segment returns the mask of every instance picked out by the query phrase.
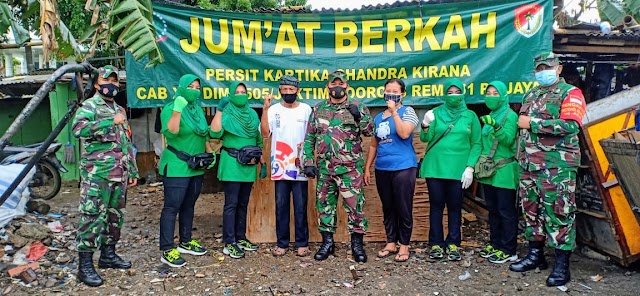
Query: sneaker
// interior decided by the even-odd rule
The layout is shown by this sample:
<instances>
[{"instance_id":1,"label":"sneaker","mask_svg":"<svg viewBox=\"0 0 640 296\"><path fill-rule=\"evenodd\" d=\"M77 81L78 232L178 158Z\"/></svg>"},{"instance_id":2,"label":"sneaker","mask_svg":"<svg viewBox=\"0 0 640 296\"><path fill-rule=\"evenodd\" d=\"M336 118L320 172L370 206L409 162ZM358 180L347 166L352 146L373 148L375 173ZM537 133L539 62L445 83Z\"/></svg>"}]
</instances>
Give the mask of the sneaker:
<instances>
[{"instance_id":1,"label":"sneaker","mask_svg":"<svg viewBox=\"0 0 640 296\"><path fill-rule=\"evenodd\" d=\"M236 244L226 244L226 245L223 250L224 255L228 255L232 258L237 259L244 257L244 253L242 249Z\"/></svg>"},{"instance_id":2,"label":"sneaker","mask_svg":"<svg viewBox=\"0 0 640 296\"><path fill-rule=\"evenodd\" d=\"M459 249L455 244L449 244L447 247L446 254L447 252L447 259L450 261L460 261L461 259L461 257Z\"/></svg>"},{"instance_id":3,"label":"sneaker","mask_svg":"<svg viewBox=\"0 0 640 296\"><path fill-rule=\"evenodd\" d=\"M186 265L186 261L182 258L180 252L175 248L169 250L163 251L163 253L161 258L161 262L168 265L172 267L181 267L185 265Z\"/></svg>"},{"instance_id":4,"label":"sneaker","mask_svg":"<svg viewBox=\"0 0 640 296\"><path fill-rule=\"evenodd\" d=\"M194 255L203 255L207 253L207 249L201 246L199 242L193 239L192 240L186 243L182 243L182 242L178 245L177 250L181 253L189 254Z\"/></svg>"},{"instance_id":5,"label":"sneaker","mask_svg":"<svg viewBox=\"0 0 640 296\"><path fill-rule=\"evenodd\" d=\"M432 259L443 259L444 257L444 251L442 247L438 245L436 245L431 247L431 250L429 254L429 258Z\"/></svg>"},{"instance_id":6,"label":"sneaker","mask_svg":"<svg viewBox=\"0 0 640 296\"><path fill-rule=\"evenodd\" d=\"M519 256L515 255L510 255L499 250L487 259L489 260L487 261L494 263L501 264L507 262L512 262L517 260Z\"/></svg>"},{"instance_id":7,"label":"sneaker","mask_svg":"<svg viewBox=\"0 0 640 296\"><path fill-rule=\"evenodd\" d=\"M487 244L479 253L482 258L488 258L498 251L498 250L494 248L491 244Z\"/></svg>"},{"instance_id":8,"label":"sneaker","mask_svg":"<svg viewBox=\"0 0 640 296\"><path fill-rule=\"evenodd\" d=\"M258 245L255 244L246 239L242 239L244 240L239 240L237 244L240 248L246 251L254 251L258 249Z\"/></svg>"}]
</instances>

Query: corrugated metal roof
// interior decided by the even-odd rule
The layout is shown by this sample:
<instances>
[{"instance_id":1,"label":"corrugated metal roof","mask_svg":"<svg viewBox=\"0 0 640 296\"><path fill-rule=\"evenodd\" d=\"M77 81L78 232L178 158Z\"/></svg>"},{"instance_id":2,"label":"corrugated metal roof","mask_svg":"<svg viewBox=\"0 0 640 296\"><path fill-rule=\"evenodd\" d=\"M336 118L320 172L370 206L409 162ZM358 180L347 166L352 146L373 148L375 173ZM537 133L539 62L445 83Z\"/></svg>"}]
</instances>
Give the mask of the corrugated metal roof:
<instances>
[{"instance_id":1,"label":"corrugated metal roof","mask_svg":"<svg viewBox=\"0 0 640 296\"><path fill-rule=\"evenodd\" d=\"M561 28L560 30L556 30L556 33L567 35L581 35L605 39L637 40L640 40L640 30L636 30L622 29L613 30L607 34L601 31L600 26L596 24L583 23L575 25Z\"/></svg>"}]
</instances>

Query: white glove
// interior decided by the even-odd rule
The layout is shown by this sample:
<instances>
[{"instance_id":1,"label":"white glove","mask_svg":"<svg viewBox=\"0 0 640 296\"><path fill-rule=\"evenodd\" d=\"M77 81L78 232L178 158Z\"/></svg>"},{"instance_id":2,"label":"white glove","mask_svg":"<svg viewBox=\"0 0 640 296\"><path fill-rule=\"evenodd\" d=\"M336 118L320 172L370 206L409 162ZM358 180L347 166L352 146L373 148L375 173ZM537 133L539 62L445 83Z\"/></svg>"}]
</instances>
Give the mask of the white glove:
<instances>
[{"instance_id":1,"label":"white glove","mask_svg":"<svg viewBox=\"0 0 640 296\"><path fill-rule=\"evenodd\" d=\"M461 180L462 184L462 188L465 189L469 188L473 181L473 177L474 169L470 167L467 167L464 171Z\"/></svg>"},{"instance_id":2,"label":"white glove","mask_svg":"<svg viewBox=\"0 0 640 296\"><path fill-rule=\"evenodd\" d=\"M431 125L429 124L435 120L435 116L433 110L430 110L426 112L422 123L424 127Z\"/></svg>"}]
</instances>

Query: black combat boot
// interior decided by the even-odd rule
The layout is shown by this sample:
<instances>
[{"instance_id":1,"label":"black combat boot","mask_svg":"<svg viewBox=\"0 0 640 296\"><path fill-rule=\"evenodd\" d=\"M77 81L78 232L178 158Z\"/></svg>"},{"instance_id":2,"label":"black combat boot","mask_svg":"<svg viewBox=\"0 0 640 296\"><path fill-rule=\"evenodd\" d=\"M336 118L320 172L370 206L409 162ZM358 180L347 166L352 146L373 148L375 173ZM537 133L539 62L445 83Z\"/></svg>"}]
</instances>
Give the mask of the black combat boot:
<instances>
[{"instance_id":1,"label":"black combat boot","mask_svg":"<svg viewBox=\"0 0 640 296\"><path fill-rule=\"evenodd\" d=\"M129 269L132 265L130 261L124 260L115 253L115 245L105 245L101 247L101 253L99 259L98 266L101 268Z\"/></svg>"},{"instance_id":2,"label":"black combat boot","mask_svg":"<svg viewBox=\"0 0 640 296\"><path fill-rule=\"evenodd\" d=\"M93 252L85 252L79 251L79 261L77 279L87 285L92 287L96 287L102 285L103 281L99 274L98 274L94 268L93 261Z\"/></svg>"},{"instance_id":3,"label":"black combat boot","mask_svg":"<svg viewBox=\"0 0 640 296\"><path fill-rule=\"evenodd\" d=\"M361 262L363 263L367 261L367 256L364 249L363 240L363 234L359 233L353 233L351 236L351 246L353 259L357 262Z\"/></svg>"},{"instance_id":4,"label":"black combat boot","mask_svg":"<svg viewBox=\"0 0 640 296\"><path fill-rule=\"evenodd\" d=\"M529 246L528 254L522 259L510 265L509 270L516 272L524 272L536 269L537 268L541 269L546 269L548 266L546 261L544 257L544 242L530 241Z\"/></svg>"},{"instance_id":5,"label":"black combat boot","mask_svg":"<svg viewBox=\"0 0 640 296\"><path fill-rule=\"evenodd\" d=\"M316 261L317 260L320 261L325 260L330 256L328 255L333 255L335 251L335 247L333 237L333 233L329 232L321 232L323 242L322 243L322 244L316 253L314 257Z\"/></svg>"},{"instance_id":6,"label":"black combat boot","mask_svg":"<svg viewBox=\"0 0 640 296\"><path fill-rule=\"evenodd\" d=\"M553 287L554 286L562 286L570 281L570 267L569 269L571 251L567 251L558 249L555 249L556 261L553 269L546 281L547 286Z\"/></svg>"}]
</instances>

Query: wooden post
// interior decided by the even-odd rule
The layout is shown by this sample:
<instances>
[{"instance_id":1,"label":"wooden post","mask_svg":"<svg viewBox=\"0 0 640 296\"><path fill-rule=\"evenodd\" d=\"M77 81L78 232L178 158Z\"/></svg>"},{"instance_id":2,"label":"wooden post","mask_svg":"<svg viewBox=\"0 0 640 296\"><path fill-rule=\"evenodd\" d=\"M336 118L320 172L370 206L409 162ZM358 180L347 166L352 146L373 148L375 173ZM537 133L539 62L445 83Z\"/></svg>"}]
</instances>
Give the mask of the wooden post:
<instances>
[{"instance_id":1,"label":"wooden post","mask_svg":"<svg viewBox=\"0 0 640 296\"><path fill-rule=\"evenodd\" d=\"M593 80L593 62L588 60L585 71L586 72L585 79L585 91L584 96L587 103L591 102L591 92Z\"/></svg>"},{"instance_id":2,"label":"wooden post","mask_svg":"<svg viewBox=\"0 0 640 296\"><path fill-rule=\"evenodd\" d=\"M51 120L52 126L56 126L68 109L68 101L75 101L77 98L76 92L71 90L71 83L64 82L62 83L56 83L55 90L49 93L50 100ZM71 120L62 132L57 136L56 141L65 145L69 142L74 145L75 151L75 163L72 164L62 163L69 171L68 173L63 173L62 176L63 180L79 180L80 178L79 172L80 148L79 140L73 136L71 131L71 137L69 137L69 127L72 125L73 121ZM59 160L64 160L64 148L61 148L56 154Z\"/></svg>"},{"instance_id":3,"label":"wooden post","mask_svg":"<svg viewBox=\"0 0 640 296\"><path fill-rule=\"evenodd\" d=\"M247 235L250 240L261 243L270 242L275 242L276 238L275 229L275 200L274 185L269 176L263 180L258 180L254 183L248 208ZM368 220L368 230L365 237L365 241L376 241L381 242L386 241L386 235L383 223L382 205L375 186L375 177L372 173L372 184L364 187L365 201L364 215ZM425 179L417 179L416 184L416 190L414 194L413 211L413 224L412 241L427 241L429 225L429 200ZM316 179L310 179L308 186L308 201L307 212L310 238L310 242L320 242L321 238L318 229L318 213L316 207ZM336 210L338 227L334 239L339 242L347 242L351 240L347 229L346 214L340 197ZM423 156L426 144L419 141L419 137L417 133L414 137L414 147L419 158ZM294 230L293 205L291 206L290 221L290 233L293 242ZM264 155L270 155L270 138L265 143ZM365 156L369 146L370 138L364 138L363 145ZM447 231L447 213L445 208L443 224L445 232ZM270 157L266 157L268 167Z\"/></svg>"}]
</instances>

